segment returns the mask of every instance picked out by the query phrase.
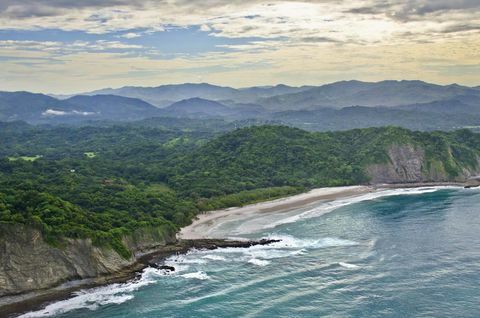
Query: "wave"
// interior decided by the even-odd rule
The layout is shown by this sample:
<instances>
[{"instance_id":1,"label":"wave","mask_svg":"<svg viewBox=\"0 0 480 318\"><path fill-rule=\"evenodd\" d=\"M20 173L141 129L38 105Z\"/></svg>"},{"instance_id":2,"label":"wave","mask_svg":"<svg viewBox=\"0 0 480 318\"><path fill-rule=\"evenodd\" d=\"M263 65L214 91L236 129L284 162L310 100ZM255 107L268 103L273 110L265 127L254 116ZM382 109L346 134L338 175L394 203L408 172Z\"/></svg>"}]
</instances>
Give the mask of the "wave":
<instances>
[{"instance_id":1,"label":"wave","mask_svg":"<svg viewBox=\"0 0 480 318\"><path fill-rule=\"evenodd\" d=\"M344 262L339 262L338 265L340 265L342 267L350 269L356 269L361 267L357 265Z\"/></svg>"},{"instance_id":2,"label":"wave","mask_svg":"<svg viewBox=\"0 0 480 318\"><path fill-rule=\"evenodd\" d=\"M323 203L314 208L298 214L264 225L263 230L277 227L281 225L293 223L305 219L317 217L333 211L339 208L360 202L374 200L383 197L405 195L415 195L434 192L442 189L453 188L455 187L441 186L435 187L424 187L416 188L394 189L383 190L349 198L335 200Z\"/></svg>"},{"instance_id":3,"label":"wave","mask_svg":"<svg viewBox=\"0 0 480 318\"><path fill-rule=\"evenodd\" d=\"M219 261L226 261L226 258L222 256L216 255L212 255L208 254L210 255L206 255L202 257L202 258L210 260Z\"/></svg>"},{"instance_id":4,"label":"wave","mask_svg":"<svg viewBox=\"0 0 480 318\"><path fill-rule=\"evenodd\" d=\"M206 274L206 273L202 271L197 271L199 272L194 272L181 275L180 276L184 278L190 279L207 280L211 278Z\"/></svg>"},{"instance_id":5,"label":"wave","mask_svg":"<svg viewBox=\"0 0 480 318\"><path fill-rule=\"evenodd\" d=\"M32 312L19 316L19 318L26 318L47 317L66 313L74 310L85 309L94 310L101 306L109 304L120 304L128 301L134 298L133 292L144 286L150 285L156 281L156 277L164 276L166 272L149 267L144 270L139 278L126 283L109 285L75 292L73 297L68 299L52 303L41 310Z\"/></svg>"},{"instance_id":6,"label":"wave","mask_svg":"<svg viewBox=\"0 0 480 318\"><path fill-rule=\"evenodd\" d=\"M263 267L269 265L270 263L270 261L266 260L259 259L255 258L251 258L253 259L248 260L248 263L252 263L251 264Z\"/></svg>"}]
</instances>

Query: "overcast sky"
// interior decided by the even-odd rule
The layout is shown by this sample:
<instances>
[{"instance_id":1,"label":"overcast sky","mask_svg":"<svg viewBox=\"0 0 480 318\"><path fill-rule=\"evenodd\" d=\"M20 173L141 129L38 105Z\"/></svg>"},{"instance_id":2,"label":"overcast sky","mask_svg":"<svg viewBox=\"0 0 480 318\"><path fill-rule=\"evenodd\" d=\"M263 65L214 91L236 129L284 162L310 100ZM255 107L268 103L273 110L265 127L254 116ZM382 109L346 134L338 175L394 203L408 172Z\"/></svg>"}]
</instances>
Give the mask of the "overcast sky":
<instances>
[{"instance_id":1,"label":"overcast sky","mask_svg":"<svg viewBox=\"0 0 480 318\"><path fill-rule=\"evenodd\" d=\"M324 0L308 1L204 0L0 0L0 90L25 90L41 92L68 93L128 85L153 86L170 83L201 82L237 87L283 83L291 85L316 85L341 80L355 79L369 81L389 79L416 79L443 84L457 83L472 86L480 85L480 0L385 0L343 1Z\"/></svg>"}]
</instances>

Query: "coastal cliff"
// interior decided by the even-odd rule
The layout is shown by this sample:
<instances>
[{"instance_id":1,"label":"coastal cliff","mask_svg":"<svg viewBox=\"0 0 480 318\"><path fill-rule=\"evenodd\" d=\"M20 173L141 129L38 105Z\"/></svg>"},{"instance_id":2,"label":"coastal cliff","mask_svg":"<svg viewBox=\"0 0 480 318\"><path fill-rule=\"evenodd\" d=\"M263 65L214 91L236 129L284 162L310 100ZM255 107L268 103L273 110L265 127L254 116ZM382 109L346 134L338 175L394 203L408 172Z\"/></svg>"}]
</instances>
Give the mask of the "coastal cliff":
<instances>
[{"instance_id":1,"label":"coastal cliff","mask_svg":"<svg viewBox=\"0 0 480 318\"><path fill-rule=\"evenodd\" d=\"M387 147L388 161L383 163L379 163L367 165L365 170L370 179L370 183L375 184L417 183L426 182L466 182L470 177L480 174L480 163L477 157L477 164L471 166L458 164L450 149L446 152L448 156L447 160L441 161L427 156L424 148L418 145L408 144L401 145L397 144L393 144Z\"/></svg>"},{"instance_id":2,"label":"coastal cliff","mask_svg":"<svg viewBox=\"0 0 480 318\"><path fill-rule=\"evenodd\" d=\"M167 227L152 227L140 229L129 235L123 237L123 243L132 254L128 259L121 256L109 246L95 246L90 239L65 239L61 247L55 247L46 243L40 231L23 225L0 225L0 297L53 287L70 280L92 278L115 273L134 264L140 257L160 247L175 241L175 232Z\"/></svg>"}]
</instances>

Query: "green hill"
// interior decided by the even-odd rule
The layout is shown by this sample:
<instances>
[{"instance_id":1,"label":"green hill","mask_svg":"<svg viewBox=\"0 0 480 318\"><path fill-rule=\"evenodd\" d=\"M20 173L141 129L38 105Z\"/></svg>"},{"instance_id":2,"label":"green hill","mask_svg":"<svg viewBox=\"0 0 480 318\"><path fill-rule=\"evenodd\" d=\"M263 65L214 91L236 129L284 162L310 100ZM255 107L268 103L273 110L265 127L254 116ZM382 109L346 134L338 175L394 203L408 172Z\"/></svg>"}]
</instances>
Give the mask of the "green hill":
<instances>
[{"instance_id":1,"label":"green hill","mask_svg":"<svg viewBox=\"0 0 480 318\"><path fill-rule=\"evenodd\" d=\"M52 244L61 245L62 238L92 238L95 243L109 245L122 255L129 255L120 238L140 228L165 226L173 231L188 224L198 211L245 204L300 192L315 187L378 183L410 183L430 181L463 181L479 172L480 136L467 130L448 132L416 132L394 127L359 129L341 132L314 133L283 126L258 126L239 129L219 136L217 132L174 130L132 126L92 127L30 128L21 123L10 123L0 132L4 142L0 150L0 222L8 224L20 223L39 228ZM10 159L38 156L36 161ZM84 153L96 153L89 158Z\"/></svg>"}]
</instances>

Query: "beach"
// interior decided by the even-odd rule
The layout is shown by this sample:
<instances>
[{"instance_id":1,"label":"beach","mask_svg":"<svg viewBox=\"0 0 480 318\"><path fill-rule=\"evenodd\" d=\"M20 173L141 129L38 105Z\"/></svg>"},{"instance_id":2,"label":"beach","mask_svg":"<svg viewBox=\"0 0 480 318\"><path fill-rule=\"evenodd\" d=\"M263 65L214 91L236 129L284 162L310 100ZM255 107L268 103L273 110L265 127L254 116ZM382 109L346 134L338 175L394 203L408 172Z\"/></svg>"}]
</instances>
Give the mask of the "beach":
<instances>
[{"instance_id":1,"label":"beach","mask_svg":"<svg viewBox=\"0 0 480 318\"><path fill-rule=\"evenodd\" d=\"M193 239L220 238L214 231L217 227L225 223L250 218L260 214L275 213L280 213L297 208L304 207L319 201L334 200L358 196L377 191L376 188L369 186L346 186L342 187L327 187L314 189L308 192L274 200L262 202L241 207L236 207L213 211L201 214L194 220L192 224L181 229L177 236L180 239Z\"/></svg>"}]
</instances>

